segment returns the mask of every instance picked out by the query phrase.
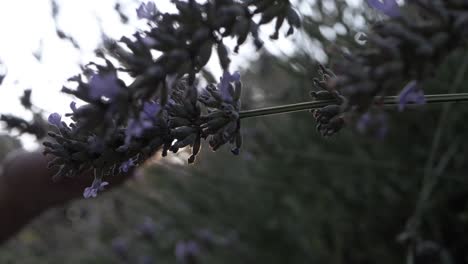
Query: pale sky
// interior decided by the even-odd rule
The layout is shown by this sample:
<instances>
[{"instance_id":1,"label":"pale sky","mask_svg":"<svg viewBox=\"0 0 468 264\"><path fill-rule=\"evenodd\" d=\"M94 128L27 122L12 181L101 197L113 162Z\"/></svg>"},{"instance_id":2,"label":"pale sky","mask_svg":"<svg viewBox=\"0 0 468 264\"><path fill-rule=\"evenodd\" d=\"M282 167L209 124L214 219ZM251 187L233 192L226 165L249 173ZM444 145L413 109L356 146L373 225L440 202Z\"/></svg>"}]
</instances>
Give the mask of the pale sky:
<instances>
[{"instance_id":1,"label":"pale sky","mask_svg":"<svg viewBox=\"0 0 468 264\"><path fill-rule=\"evenodd\" d=\"M59 39L56 34L49 0L0 0L0 59L8 68L7 76L0 88L0 113L13 113L25 117L29 116L19 103L19 99L24 89L29 88L33 89L32 98L33 103L48 112L69 112L69 103L74 98L60 93L61 88L68 78L80 72L79 65L93 60L93 52L100 42L100 26L107 35L117 39L124 35L131 35L136 27L144 26L144 22L137 20L135 11L139 4L140 0L119 0L125 13L129 15L130 21L129 25L122 24L118 15L114 10L115 0L57 0L60 10L58 18L59 28L77 40L82 49L78 51L69 42ZM290 39L279 38L281 40L271 43L267 42L265 47L274 52L290 53L294 50L291 41L300 41L300 36ZM237 56L233 63L234 68L246 65L246 58L255 59L252 46L240 48L242 56ZM166 11L172 8L169 0L156 0L159 9ZM35 146L33 137L22 137L23 144L30 149ZM42 45L42 60L38 61L33 55ZM221 74L219 69L214 62L210 68L215 74ZM264 33L264 39L268 39L271 29ZM354 5L358 4L360 0L348 0ZM300 10L305 13L311 10Z\"/></svg>"}]
</instances>

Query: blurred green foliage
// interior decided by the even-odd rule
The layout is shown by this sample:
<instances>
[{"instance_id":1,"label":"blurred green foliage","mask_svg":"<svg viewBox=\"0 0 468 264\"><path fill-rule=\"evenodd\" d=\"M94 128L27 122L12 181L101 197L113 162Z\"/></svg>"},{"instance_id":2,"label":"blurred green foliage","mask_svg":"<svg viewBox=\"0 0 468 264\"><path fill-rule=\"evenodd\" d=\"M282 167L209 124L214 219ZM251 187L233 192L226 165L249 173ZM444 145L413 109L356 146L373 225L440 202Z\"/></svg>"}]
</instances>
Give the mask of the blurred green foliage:
<instances>
[{"instance_id":1,"label":"blurred green foliage","mask_svg":"<svg viewBox=\"0 0 468 264\"><path fill-rule=\"evenodd\" d=\"M175 250L177 242L194 240L202 247L196 263L403 263L466 263L468 243L467 172L468 142L463 141L468 129L465 119L468 113L466 103L432 105L399 113L395 110L388 111L390 129L384 141L360 133L349 127L332 138L321 138L316 131L311 114L306 112L244 120L243 125L245 147L239 157L234 157L225 149L213 153L205 147L194 167L185 165L187 154L183 152L165 161L154 159L144 172L124 187L96 199L74 202L46 213L0 249L0 263L176 263ZM292 57L276 58L264 52L243 76L246 91L243 103L246 109L267 105L274 105L309 100L308 93L312 88L311 81L317 69L310 47L301 47ZM468 53L460 51L446 60L434 80L424 84L427 93L466 91ZM308 37L327 43L317 28L306 23ZM339 38L341 43L354 43L354 33L352 28ZM155 262L144 262L149 255ZM339 15L334 19L343 20L343 14ZM333 23L324 19L322 24Z\"/></svg>"}]
</instances>

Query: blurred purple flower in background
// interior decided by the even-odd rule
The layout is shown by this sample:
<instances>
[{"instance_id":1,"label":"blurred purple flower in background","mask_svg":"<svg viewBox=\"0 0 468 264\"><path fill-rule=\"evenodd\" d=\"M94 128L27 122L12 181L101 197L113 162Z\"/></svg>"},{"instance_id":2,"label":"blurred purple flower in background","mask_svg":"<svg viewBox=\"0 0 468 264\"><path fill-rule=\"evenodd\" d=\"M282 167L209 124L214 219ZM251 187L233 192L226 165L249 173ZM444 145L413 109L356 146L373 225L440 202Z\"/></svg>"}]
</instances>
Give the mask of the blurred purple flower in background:
<instances>
[{"instance_id":1,"label":"blurred purple flower in background","mask_svg":"<svg viewBox=\"0 0 468 264\"><path fill-rule=\"evenodd\" d=\"M105 181L103 183L102 179L98 178L95 178L91 186L84 189L83 196L85 198L93 198L97 197L98 190L99 191L103 191L104 189L109 183Z\"/></svg>"},{"instance_id":2,"label":"blurred purple flower in background","mask_svg":"<svg viewBox=\"0 0 468 264\"><path fill-rule=\"evenodd\" d=\"M396 0L367 0L368 5L375 9L376 9L390 17L397 17L401 16L400 8L397 3Z\"/></svg>"},{"instance_id":3,"label":"blurred purple flower in background","mask_svg":"<svg viewBox=\"0 0 468 264\"><path fill-rule=\"evenodd\" d=\"M175 251L175 256L177 260L181 263L195 263L194 259L198 256L200 252L200 248L197 242L192 240L188 240L190 241L179 241L176 246Z\"/></svg>"},{"instance_id":4,"label":"blurred purple flower in background","mask_svg":"<svg viewBox=\"0 0 468 264\"><path fill-rule=\"evenodd\" d=\"M49 115L48 119L48 123L52 125L58 127L56 128L61 128L63 125L61 121L61 115L57 113L53 113Z\"/></svg>"},{"instance_id":5,"label":"blurred purple flower in background","mask_svg":"<svg viewBox=\"0 0 468 264\"><path fill-rule=\"evenodd\" d=\"M139 19L146 19L150 20L154 18L158 13L158 10L154 2L150 2L146 3L142 3L136 11Z\"/></svg>"},{"instance_id":6,"label":"blurred purple flower in background","mask_svg":"<svg viewBox=\"0 0 468 264\"><path fill-rule=\"evenodd\" d=\"M426 101L424 93L420 88L417 81L413 80L405 86L398 96L398 109L399 111L403 111L407 104L410 103L421 105L426 103Z\"/></svg>"},{"instance_id":7,"label":"blurred purple flower in background","mask_svg":"<svg viewBox=\"0 0 468 264\"><path fill-rule=\"evenodd\" d=\"M360 117L356 124L356 128L360 133L364 133L367 129L372 120L371 115L369 112L366 112Z\"/></svg>"},{"instance_id":8,"label":"blurred purple flower in background","mask_svg":"<svg viewBox=\"0 0 468 264\"><path fill-rule=\"evenodd\" d=\"M120 87L117 76L115 72L111 72L107 73L102 73L93 75L90 79L89 84L90 89L89 94L91 98L97 100L104 96L110 99L112 99L119 93Z\"/></svg>"},{"instance_id":9,"label":"blurred purple flower in background","mask_svg":"<svg viewBox=\"0 0 468 264\"><path fill-rule=\"evenodd\" d=\"M154 125L157 121L157 115L161 109L161 104L154 102L145 102L142 110L139 115L137 119L134 118L130 119L127 127L125 131L126 136L125 139L125 145L129 144L132 138L137 138L141 136L145 130L145 129L149 129L154 127Z\"/></svg>"},{"instance_id":10,"label":"blurred purple flower in background","mask_svg":"<svg viewBox=\"0 0 468 264\"><path fill-rule=\"evenodd\" d=\"M156 224L151 217L147 216L144 220L142 224L138 226L138 230L141 234L143 236L146 238L151 239L153 239L155 235L156 231Z\"/></svg>"},{"instance_id":11,"label":"blurred purple flower in background","mask_svg":"<svg viewBox=\"0 0 468 264\"><path fill-rule=\"evenodd\" d=\"M153 102L145 102L144 104L142 113L146 114L146 118L152 119L155 118L156 114L158 114L161 109L161 105L159 103Z\"/></svg>"},{"instance_id":12,"label":"blurred purple flower in background","mask_svg":"<svg viewBox=\"0 0 468 264\"><path fill-rule=\"evenodd\" d=\"M118 238L114 238L111 243L111 246L114 252L120 257L124 259L128 258L127 257L128 251L128 243L125 238L119 237Z\"/></svg>"},{"instance_id":13,"label":"blurred purple flower in background","mask_svg":"<svg viewBox=\"0 0 468 264\"><path fill-rule=\"evenodd\" d=\"M371 134L375 137L379 139L383 139L386 135L388 131L387 117L384 112L379 112L377 113L365 112L359 119L356 124L357 131L363 134Z\"/></svg>"}]
</instances>

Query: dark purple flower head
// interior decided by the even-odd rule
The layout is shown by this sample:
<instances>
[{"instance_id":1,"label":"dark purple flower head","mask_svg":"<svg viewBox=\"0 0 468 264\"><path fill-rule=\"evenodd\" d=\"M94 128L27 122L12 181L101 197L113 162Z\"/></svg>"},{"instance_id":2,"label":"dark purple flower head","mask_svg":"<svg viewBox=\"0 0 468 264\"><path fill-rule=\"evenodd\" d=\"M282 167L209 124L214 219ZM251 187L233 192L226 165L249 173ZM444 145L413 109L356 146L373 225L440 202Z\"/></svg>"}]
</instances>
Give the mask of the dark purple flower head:
<instances>
[{"instance_id":1,"label":"dark purple flower head","mask_svg":"<svg viewBox=\"0 0 468 264\"><path fill-rule=\"evenodd\" d=\"M83 197L86 198L93 198L97 197L98 190L99 191L103 191L104 189L109 183L104 181L104 182L99 178L95 178L93 181L92 185L90 187L86 187L83 193Z\"/></svg>"},{"instance_id":2,"label":"dark purple flower head","mask_svg":"<svg viewBox=\"0 0 468 264\"><path fill-rule=\"evenodd\" d=\"M228 71L224 71L223 75L220 79L220 81L218 85L218 88L221 94L223 100L226 101L231 102L233 98L233 95L231 91L231 83L238 82L240 81L240 73L237 71L235 72L231 75Z\"/></svg>"},{"instance_id":3,"label":"dark purple flower head","mask_svg":"<svg viewBox=\"0 0 468 264\"><path fill-rule=\"evenodd\" d=\"M200 248L197 242L193 241L194 240L190 240L188 241L179 241L176 246L175 251L175 255L177 260L183 263L187 262L188 260L196 258L196 256L198 256L200 252Z\"/></svg>"},{"instance_id":4,"label":"dark purple flower head","mask_svg":"<svg viewBox=\"0 0 468 264\"><path fill-rule=\"evenodd\" d=\"M142 3L136 11L139 19L146 19L150 20L154 18L158 13L158 10L154 2L150 2L146 3Z\"/></svg>"},{"instance_id":5,"label":"dark purple flower head","mask_svg":"<svg viewBox=\"0 0 468 264\"><path fill-rule=\"evenodd\" d=\"M115 72L110 72L106 73L101 73L93 75L90 79L89 84L90 89L89 94L91 98L97 100L104 96L110 99L112 99L119 94L121 87L119 81Z\"/></svg>"},{"instance_id":6,"label":"dark purple flower head","mask_svg":"<svg viewBox=\"0 0 468 264\"><path fill-rule=\"evenodd\" d=\"M386 15L390 17L397 17L401 16L400 8L397 3L396 0L367 0L368 5L377 10L378 10Z\"/></svg>"},{"instance_id":7,"label":"dark purple flower head","mask_svg":"<svg viewBox=\"0 0 468 264\"><path fill-rule=\"evenodd\" d=\"M56 128L60 128L64 125L61 122L61 115L57 113L53 113L49 115L48 119L48 123L52 125L58 127Z\"/></svg>"},{"instance_id":8,"label":"dark purple flower head","mask_svg":"<svg viewBox=\"0 0 468 264\"><path fill-rule=\"evenodd\" d=\"M410 103L421 105L426 103L426 101L424 93L420 88L417 81L413 80L405 86L398 96L398 109L399 111L403 111L407 104Z\"/></svg>"}]
</instances>

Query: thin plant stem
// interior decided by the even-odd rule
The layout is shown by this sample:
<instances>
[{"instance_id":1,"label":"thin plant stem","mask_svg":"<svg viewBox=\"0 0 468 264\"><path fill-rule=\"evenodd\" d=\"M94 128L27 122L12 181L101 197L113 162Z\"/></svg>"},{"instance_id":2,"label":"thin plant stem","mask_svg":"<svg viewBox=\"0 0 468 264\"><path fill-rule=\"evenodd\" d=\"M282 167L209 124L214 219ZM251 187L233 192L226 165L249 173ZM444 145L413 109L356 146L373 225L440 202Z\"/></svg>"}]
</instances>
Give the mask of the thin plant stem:
<instances>
[{"instance_id":1,"label":"thin plant stem","mask_svg":"<svg viewBox=\"0 0 468 264\"><path fill-rule=\"evenodd\" d=\"M240 112L240 118L242 119L254 117L265 116L286 113L294 112L311 110L316 109L329 105L338 103L333 99L328 100L318 100L278 106L255 109L249 110L245 110ZM430 104L431 103L457 102L468 101L468 93L455 93L453 94L438 94L426 95L426 103ZM398 96L387 96L376 98L375 103L376 105L393 106L398 105Z\"/></svg>"}]
</instances>

